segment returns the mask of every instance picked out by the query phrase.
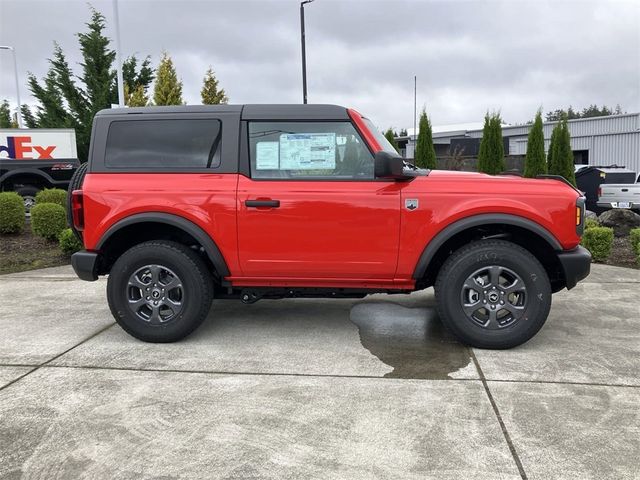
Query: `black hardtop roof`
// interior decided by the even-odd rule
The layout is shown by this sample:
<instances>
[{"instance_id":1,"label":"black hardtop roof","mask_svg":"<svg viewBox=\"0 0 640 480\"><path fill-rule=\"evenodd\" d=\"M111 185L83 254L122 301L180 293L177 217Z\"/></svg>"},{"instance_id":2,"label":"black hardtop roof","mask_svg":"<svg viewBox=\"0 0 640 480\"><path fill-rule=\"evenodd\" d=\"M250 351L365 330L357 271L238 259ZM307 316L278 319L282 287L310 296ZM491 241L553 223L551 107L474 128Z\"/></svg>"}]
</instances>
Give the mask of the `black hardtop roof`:
<instances>
[{"instance_id":1,"label":"black hardtop roof","mask_svg":"<svg viewBox=\"0 0 640 480\"><path fill-rule=\"evenodd\" d=\"M248 104L246 105L200 105L166 106L104 109L98 112L96 116L140 114L174 114L207 113L241 113L243 120L269 120L306 119L348 120L349 118L346 107L324 104Z\"/></svg>"}]
</instances>

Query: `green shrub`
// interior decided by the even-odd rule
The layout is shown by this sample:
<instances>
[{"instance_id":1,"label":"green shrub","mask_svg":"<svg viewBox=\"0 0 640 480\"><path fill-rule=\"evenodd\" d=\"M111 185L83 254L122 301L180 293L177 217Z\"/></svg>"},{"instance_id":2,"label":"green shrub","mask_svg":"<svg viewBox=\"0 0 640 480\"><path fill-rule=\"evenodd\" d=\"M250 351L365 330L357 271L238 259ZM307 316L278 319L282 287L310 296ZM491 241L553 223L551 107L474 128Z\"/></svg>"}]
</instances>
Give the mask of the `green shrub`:
<instances>
[{"instance_id":1,"label":"green shrub","mask_svg":"<svg viewBox=\"0 0 640 480\"><path fill-rule=\"evenodd\" d=\"M597 220L596 220L592 218L587 218L585 221L585 229L600 227L600 225Z\"/></svg>"},{"instance_id":2,"label":"green shrub","mask_svg":"<svg viewBox=\"0 0 640 480\"><path fill-rule=\"evenodd\" d=\"M55 240L66 227L66 213L65 208L60 205L52 203L36 204L31 210L31 224L33 233L46 239Z\"/></svg>"},{"instance_id":3,"label":"green shrub","mask_svg":"<svg viewBox=\"0 0 640 480\"><path fill-rule=\"evenodd\" d=\"M84 248L83 244L79 241L70 228L65 228L60 234L58 238L60 247L63 252L70 255Z\"/></svg>"},{"instance_id":4,"label":"green shrub","mask_svg":"<svg viewBox=\"0 0 640 480\"><path fill-rule=\"evenodd\" d=\"M601 261L607 258L611 252L614 236L612 228L602 227L594 227L586 230L582 238L582 245L590 251L594 261Z\"/></svg>"},{"instance_id":5,"label":"green shrub","mask_svg":"<svg viewBox=\"0 0 640 480\"><path fill-rule=\"evenodd\" d=\"M36 195L35 199L37 204L52 203L57 204L61 206L66 207L67 197L67 192L64 190L56 188L46 189L39 191Z\"/></svg>"},{"instance_id":6,"label":"green shrub","mask_svg":"<svg viewBox=\"0 0 640 480\"><path fill-rule=\"evenodd\" d=\"M23 230L25 223L25 213L24 202L21 196L14 192L0 192L0 233L18 233Z\"/></svg>"},{"instance_id":7,"label":"green shrub","mask_svg":"<svg viewBox=\"0 0 640 480\"><path fill-rule=\"evenodd\" d=\"M635 228L631 230L630 231L630 241L633 249L636 254L636 255L640 256L640 228Z\"/></svg>"}]
</instances>

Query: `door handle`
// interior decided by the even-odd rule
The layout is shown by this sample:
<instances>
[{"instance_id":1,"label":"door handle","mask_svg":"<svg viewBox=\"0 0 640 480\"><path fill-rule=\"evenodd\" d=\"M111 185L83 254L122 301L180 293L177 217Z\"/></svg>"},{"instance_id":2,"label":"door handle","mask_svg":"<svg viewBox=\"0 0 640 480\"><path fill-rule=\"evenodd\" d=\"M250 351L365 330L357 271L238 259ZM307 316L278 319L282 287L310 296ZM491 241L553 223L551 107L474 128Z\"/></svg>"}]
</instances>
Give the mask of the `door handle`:
<instances>
[{"instance_id":1,"label":"door handle","mask_svg":"<svg viewBox=\"0 0 640 480\"><path fill-rule=\"evenodd\" d=\"M280 201L278 200L245 200L245 206L251 208L251 207L255 208L264 207L278 208L280 205Z\"/></svg>"}]
</instances>

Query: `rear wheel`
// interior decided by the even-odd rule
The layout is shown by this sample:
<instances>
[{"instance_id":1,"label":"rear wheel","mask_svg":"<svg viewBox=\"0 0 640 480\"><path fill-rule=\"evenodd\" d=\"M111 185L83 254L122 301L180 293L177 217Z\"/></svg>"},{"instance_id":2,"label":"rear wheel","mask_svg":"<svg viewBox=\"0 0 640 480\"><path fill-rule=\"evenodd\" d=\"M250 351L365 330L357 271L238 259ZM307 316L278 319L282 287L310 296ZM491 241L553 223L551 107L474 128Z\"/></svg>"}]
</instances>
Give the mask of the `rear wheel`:
<instances>
[{"instance_id":1,"label":"rear wheel","mask_svg":"<svg viewBox=\"0 0 640 480\"><path fill-rule=\"evenodd\" d=\"M110 309L118 324L131 335L143 341L160 343L173 342L181 339L193 332L205 319L211 306L213 288L211 276L204 262L194 251L183 245L174 242L162 241L144 242L128 250L115 262L108 277L107 294Z\"/></svg>"},{"instance_id":2,"label":"rear wheel","mask_svg":"<svg viewBox=\"0 0 640 480\"><path fill-rule=\"evenodd\" d=\"M458 250L446 261L439 272L435 287L439 313L445 325L463 342L474 347L500 349L515 347L527 341L535 335L545 323L551 306L551 286L546 272L538 260L529 252L516 244L500 240L486 240L473 243Z\"/></svg>"},{"instance_id":3,"label":"rear wheel","mask_svg":"<svg viewBox=\"0 0 640 480\"><path fill-rule=\"evenodd\" d=\"M17 193L23 198L26 216L30 218L30 212L31 208L35 205L36 201L36 196L40 189L40 188L30 185L25 185L16 189L16 193Z\"/></svg>"}]
</instances>

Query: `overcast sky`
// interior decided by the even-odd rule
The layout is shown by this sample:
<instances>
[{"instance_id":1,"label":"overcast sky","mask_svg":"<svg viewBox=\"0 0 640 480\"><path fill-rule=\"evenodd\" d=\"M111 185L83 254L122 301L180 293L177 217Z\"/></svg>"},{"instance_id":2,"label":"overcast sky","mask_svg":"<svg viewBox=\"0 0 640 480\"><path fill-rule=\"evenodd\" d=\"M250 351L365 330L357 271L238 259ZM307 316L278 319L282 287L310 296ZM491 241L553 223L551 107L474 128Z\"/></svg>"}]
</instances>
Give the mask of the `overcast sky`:
<instances>
[{"instance_id":1,"label":"overcast sky","mask_svg":"<svg viewBox=\"0 0 640 480\"><path fill-rule=\"evenodd\" d=\"M413 76L418 75L418 107L425 105L434 125L481 121L486 109L500 109L506 122L526 122L540 105L546 111L565 106L583 107L591 103L621 106L630 113L640 111L640 1L446 1L359 1L317 0L305 7L306 17L309 103L336 103L355 108L371 117L379 127L413 127ZM122 55L151 56L155 66L162 50L170 52L184 85L184 97L188 104L200 103L200 90L205 69L211 64L232 103L300 103L302 94L299 25L299 0L263 1L119 0ZM59 42L78 75L80 58L75 32L83 31L89 18L88 2L71 0L0 0L0 44L16 46L22 102L33 103L26 86L27 71L43 77L55 41ZM0 51L0 97L15 102L13 67L9 52ZM114 39L111 0L94 0L89 2L108 17L107 35Z\"/></svg>"}]
</instances>

